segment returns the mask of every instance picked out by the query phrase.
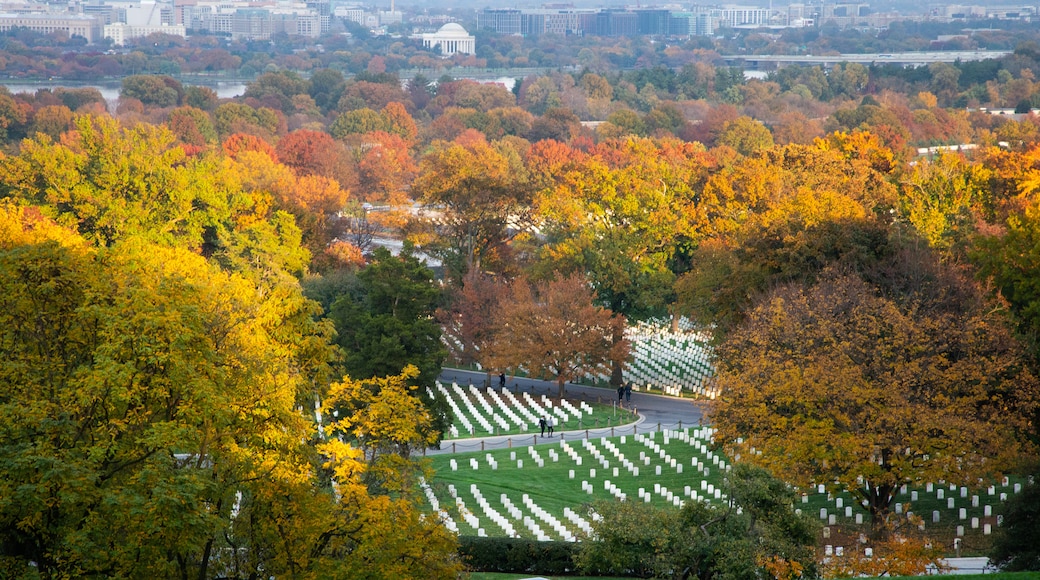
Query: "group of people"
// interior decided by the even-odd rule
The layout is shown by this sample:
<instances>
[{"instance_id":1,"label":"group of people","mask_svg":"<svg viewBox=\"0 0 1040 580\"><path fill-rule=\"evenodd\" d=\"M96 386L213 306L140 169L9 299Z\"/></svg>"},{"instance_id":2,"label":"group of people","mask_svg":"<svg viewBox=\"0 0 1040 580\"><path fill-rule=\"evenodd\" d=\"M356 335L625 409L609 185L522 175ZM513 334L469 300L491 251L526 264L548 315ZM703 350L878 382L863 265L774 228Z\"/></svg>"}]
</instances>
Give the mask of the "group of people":
<instances>
[{"instance_id":1,"label":"group of people","mask_svg":"<svg viewBox=\"0 0 1040 580\"><path fill-rule=\"evenodd\" d=\"M550 415L538 419L542 437L546 434L547 429L549 437L553 437L555 422L554 418Z\"/></svg>"},{"instance_id":2,"label":"group of people","mask_svg":"<svg viewBox=\"0 0 1040 580\"><path fill-rule=\"evenodd\" d=\"M623 400L629 402L631 401L632 382L630 381L623 386L619 386L617 390L618 398L618 404L622 403Z\"/></svg>"}]
</instances>

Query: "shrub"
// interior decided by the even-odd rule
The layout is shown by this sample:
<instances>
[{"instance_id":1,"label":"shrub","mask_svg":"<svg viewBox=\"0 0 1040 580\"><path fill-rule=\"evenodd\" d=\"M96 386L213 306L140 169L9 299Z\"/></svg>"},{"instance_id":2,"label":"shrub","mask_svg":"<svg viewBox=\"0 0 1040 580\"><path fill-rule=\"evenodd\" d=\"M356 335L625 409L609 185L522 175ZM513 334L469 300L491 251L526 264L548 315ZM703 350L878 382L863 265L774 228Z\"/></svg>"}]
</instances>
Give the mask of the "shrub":
<instances>
[{"instance_id":1,"label":"shrub","mask_svg":"<svg viewBox=\"0 0 1040 580\"><path fill-rule=\"evenodd\" d=\"M570 573L576 569L572 557L577 550L577 544L560 541L542 542L528 539L463 536L459 538L459 554L466 567L472 571L553 575Z\"/></svg>"}]
</instances>

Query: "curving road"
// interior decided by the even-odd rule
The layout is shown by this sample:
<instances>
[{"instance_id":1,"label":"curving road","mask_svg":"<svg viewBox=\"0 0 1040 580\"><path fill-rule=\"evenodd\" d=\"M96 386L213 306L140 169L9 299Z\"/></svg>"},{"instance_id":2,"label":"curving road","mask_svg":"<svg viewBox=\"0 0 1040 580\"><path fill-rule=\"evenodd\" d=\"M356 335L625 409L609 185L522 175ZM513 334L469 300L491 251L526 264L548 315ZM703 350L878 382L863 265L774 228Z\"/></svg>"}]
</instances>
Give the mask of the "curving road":
<instances>
[{"instance_id":1,"label":"curving road","mask_svg":"<svg viewBox=\"0 0 1040 580\"><path fill-rule=\"evenodd\" d=\"M618 435L657 430L664 428L695 427L704 421L703 402L637 392L633 392L629 405L634 406L640 418L636 423L621 427L558 432L557 436L569 439ZM548 438L532 435L511 435L449 440L442 442L440 449L428 449L427 454L460 452L511 447L521 447L549 441ZM616 391L606 388L569 384L565 386L566 398L574 400L599 401L607 404L616 399ZM520 392L528 391L535 395L546 394L554 397L559 387L553 382L508 376L507 386ZM439 378L442 383L450 383L483 385L487 378L486 373L445 368ZM497 387L499 379L494 375L491 383Z\"/></svg>"}]
</instances>

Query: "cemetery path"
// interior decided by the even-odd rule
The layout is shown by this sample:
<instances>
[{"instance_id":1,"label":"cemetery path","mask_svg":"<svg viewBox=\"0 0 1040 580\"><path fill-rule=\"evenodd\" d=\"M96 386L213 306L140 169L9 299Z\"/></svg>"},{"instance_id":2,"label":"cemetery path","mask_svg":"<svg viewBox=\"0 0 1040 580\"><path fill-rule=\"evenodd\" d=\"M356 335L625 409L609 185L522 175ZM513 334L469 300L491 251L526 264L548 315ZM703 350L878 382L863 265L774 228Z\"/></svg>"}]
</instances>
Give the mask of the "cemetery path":
<instances>
[{"instance_id":1,"label":"cemetery path","mask_svg":"<svg viewBox=\"0 0 1040 580\"><path fill-rule=\"evenodd\" d=\"M510 447L522 447L564 439L571 440L582 438L632 434L636 432L655 431L664 428L696 427L700 425L704 416L703 402L638 392L633 392L631 402L625 404L634 406L640 417L635 423L613 428L604 428L557 432L553 439L534 435L493 436L442 441L440 448L427 450L427 454L434 454L498 449ZM565 389L565 398L590 401L599 401L609 404L616 395L615 391L605 388L568 384ZM537 395L545 394L555 397L558 389L554 382L510 376L506 386ZM487 377L487 373L454 369L444 369L439 378L442 382L450 383L483 385ZM497 377L493 377L493 384L497 386Z\"/></svg>"}]
</instances>

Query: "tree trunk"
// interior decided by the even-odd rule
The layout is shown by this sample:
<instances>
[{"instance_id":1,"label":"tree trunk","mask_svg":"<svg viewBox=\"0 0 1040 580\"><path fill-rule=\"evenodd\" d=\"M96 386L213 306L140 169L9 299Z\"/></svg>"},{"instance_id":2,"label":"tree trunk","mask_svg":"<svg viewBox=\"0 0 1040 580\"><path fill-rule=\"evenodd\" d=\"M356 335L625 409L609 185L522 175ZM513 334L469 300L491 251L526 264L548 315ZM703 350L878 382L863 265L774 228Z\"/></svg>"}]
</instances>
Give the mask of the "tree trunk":
<instances>
[{"instance_id":1,"label":"tree trunk","mask_svg":"<svg viewBox=\"0 0 1040 580\"><path fill-rule=\"evenodd\" d=\"M558 386L558 397L563 400L565 393L565 386L566 382L562 376L558 376L557 380Z\"/></svg>"},{"instance_id":2,"label":"tree trunk","mask_svg":"<svg viewBox=\"0 0 1040 580\"><path fill-rule=\"evenodd\" d=\"M615 388L622 386L624 382L623 369L624 361L614 360L612 363L610 385ZM612 345L616 345L624 339L625 324L619 327L621 328L616 328L612 335Z\"/></svg>"},{"instance_id":3,"label":"tree trunk","mask_svg":"<svg viewBox=\"0 0 1040 580\"><path fill-rule=\"evenodd\" d=\"M893 496L894 486L888 485L882 485L880 486L872 486L866 492L866 498L868 502L868 508L871 520L871 539L877 541L885 540L888 531L887 520Z\"/></svg>"}]
</instances>

